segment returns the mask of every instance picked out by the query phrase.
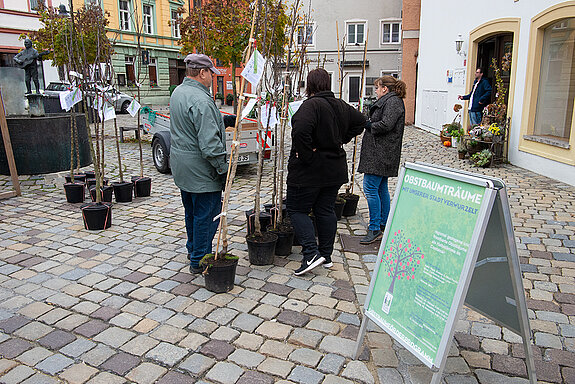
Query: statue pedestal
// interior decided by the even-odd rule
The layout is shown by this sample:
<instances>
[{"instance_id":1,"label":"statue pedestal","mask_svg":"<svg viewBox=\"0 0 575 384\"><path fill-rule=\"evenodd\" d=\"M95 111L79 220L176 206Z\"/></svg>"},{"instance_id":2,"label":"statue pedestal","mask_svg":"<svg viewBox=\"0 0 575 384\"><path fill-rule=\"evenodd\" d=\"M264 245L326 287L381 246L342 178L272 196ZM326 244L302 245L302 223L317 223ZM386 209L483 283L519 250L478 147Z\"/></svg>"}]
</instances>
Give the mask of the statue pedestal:
<instances>
[{"instance_id":1,"label":"statue pedestal","mask_svg":"<svg viewBox=\"0 0 575 384\"><path fill-rule=\"evenodd\" d=\"M28 100L29 108L29 112L30 116L38 117L45 116L45 112L43 100L44 95L37 93L31 93L25 95Z\"/></svg>"}]
</instances>

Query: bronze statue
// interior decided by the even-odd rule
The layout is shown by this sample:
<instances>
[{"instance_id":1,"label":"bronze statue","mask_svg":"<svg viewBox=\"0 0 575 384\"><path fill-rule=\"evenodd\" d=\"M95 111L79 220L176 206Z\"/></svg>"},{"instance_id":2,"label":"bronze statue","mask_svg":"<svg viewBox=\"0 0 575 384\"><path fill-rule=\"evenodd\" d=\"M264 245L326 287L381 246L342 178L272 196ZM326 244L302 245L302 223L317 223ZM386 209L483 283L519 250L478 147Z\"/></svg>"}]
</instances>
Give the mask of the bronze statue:
<instances>
[{"instance_id":1,"label":"bronze statue","mask_svg":"<svg viewBox=\"0 0 575 384\"><path fill-rule=\"evenodd\" d=\"M31 80L35 82L36 93L39 93L39 86L37 64L37 60L42 60L42 56L43 56L51 52L50 51L46 51L38 54L37 50L32 47L32 42L30 39L26 38L24 42L25 49L17 54L13 59L17 66L25 70L25 80L28 94L32 93L31 92Z\"/></svg>"}]
</instances>

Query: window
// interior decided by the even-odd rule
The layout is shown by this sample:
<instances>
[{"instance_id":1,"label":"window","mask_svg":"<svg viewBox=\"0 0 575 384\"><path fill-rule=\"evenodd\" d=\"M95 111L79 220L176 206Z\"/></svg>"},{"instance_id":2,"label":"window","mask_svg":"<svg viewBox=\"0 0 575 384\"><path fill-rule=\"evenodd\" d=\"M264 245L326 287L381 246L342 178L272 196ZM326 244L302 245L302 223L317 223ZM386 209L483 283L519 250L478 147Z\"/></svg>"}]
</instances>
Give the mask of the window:
<instances>
[{"instance_id":1,"label":"window","mask_svg":"<svg viewBox=\"0 0 575 384\"><path fill-rule=\"evenodd\" d=\"M553 24L544 29L539 82L535 119L533 134L561 141L569 142L574 110L575 90L575 42L573 38L575 31L575 18L569 18Z\"/></svg>"},{"instance_id":2,"label":"window","mask_svg":"<svg viewBox=\"0 0 575 384\"><path fill-rule=\"evenodd\" d=\"M156 58L150 58L149 61L148 69L149 75L150 87L156 87L158 86L157 73L157 63Z\"/></svg>"},{"instance_id":3,"label":"window","mask_svg":"<svg viewBox=\"0 0 575 384\"><path fill-rule=\"evenodd\" d=\"M349 23L347 26L347 36L348 44L354 44L356 45L363 44L365 40L365 23Z\"/></svg>"},{"instance_id":4,"label":"window","mask_svg":"<svg viewBox=\"0 0 575 384\"><path fill-rule=\"evenodd\" d=\"M297 27L297 44L300 45L313 45L313 25L302 25Z\"/></svg>"},{"instance_id":5,"label":"window","mask_svg":"<svg viewBox=\"0 0 575 384\"><path fill-rule=\"evenodd\" d=\"M395 78L399 78L399 76L398 72L388 71L381 71L381 76L393 76Z\"/></svg>"},{"instance_id":6,"label":"window","mask_svg":"<svg viewBox=\"0 0 575 384\"><path fill-rule=\"evenodd\" d=\"M400 22L382 22L382 44L396 43L400 43Z\"/></svg>"},{"instance_id":7,"label":"window","mask_svg":"<svg viewBox=\"0 0 575 384\"><path fill-rule=\"evenodd\" d=\"M119 29L122 30L129 31L130 29L130 7L129 0L120 0L119 3Z\"/></svg>"},{"instance_id":8,"label":"window","mask_svg":"<svg viewBox=\"0 0 575 384\"><path fill-rule=\"evenodd\" d=\"M143 32L147 34L152 34L153 32L153 6L144 4L142 9L143 17Z\"/></svg>"},{"instance_id":9,"label":"window","mask_svg":"<svg viewBox=\"0 0 575 384\"><path fill-rule=\"evenodd\" d=\"M128 86L132 86L135 85L136 81L134 65L135 58L132 56L126 56L125 59L126 81Z\"/></svg>"},{"instance_id":10,"label":"window","mask_svg":"<svg viewBox=\"0 0 575 384\"><path fill-rule=\"evenodd\" d=\"M171 13L171 18L170 23L171 27L172 37L176 38L180 38L180 28L179 23L180 19L177 10L172 10Z\"/></svg>"},{"instance_id":11,"label":"window","mask_svg":"<svg viewBox=\"0 0 575 384\"><path fill-rule=\"evenodd\" d=\"M44 1L42 0L29 0L30 5L30 9L33 10L39 10L41 4L44 5L45 5Z\"/></svg>"}]
</instances>

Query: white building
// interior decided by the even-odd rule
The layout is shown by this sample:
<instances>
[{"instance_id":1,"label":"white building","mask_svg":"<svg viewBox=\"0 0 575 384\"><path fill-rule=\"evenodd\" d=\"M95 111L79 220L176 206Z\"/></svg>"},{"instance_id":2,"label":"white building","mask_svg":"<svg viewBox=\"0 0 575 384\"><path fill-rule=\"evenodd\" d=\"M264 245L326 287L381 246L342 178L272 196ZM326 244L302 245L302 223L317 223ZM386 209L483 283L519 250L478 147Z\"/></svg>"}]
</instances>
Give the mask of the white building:
<instances>
[{"instance_id":1,"label":"white building","mask_svg":"<svg viewBox=\"0 0 575 384\"><path fill-rule=\"evenodd\" d=\"M422 2L421 13L416 112L416 126L434 132L439 132L440 126L454 118L453 105L458 102L456 95L470 93L473 82L475 69L482 66L493 87L493 71L488 67L492 57L499 59L507 52L512 52L512 65L509 72L504 73L503 79L508 85L508 115L511 119L508 148L508 159L513 164L575 186L575 108L575 1L487 0L473 5L468 9L463 8L461 1L446 0L439 6L434 2ZM461 52L456 52L456 41L461 34L463 42ZM468 121L466 112L463 117L464 122Z\"/></svg>"},{"instance_id":2,"label":"white building","mask_svg":"<svg viewBox=\"0 0 575 384\"><path fill-rule=\"evenodd\" d=\"M365 43L367 40L367 61L364 79L364 95L369 96L374 95L373 82L375 78L385 75L401 76L401 0L374 1L360 0L349 2L325 0L304 0L302 10L307 13L311 2L311 13L312 23L307 28L301 27L296 35L296 42L304 42L307 36L307 55L310 62L308 66L310 70L319 66L324 67L332 76L332 89L338 98L339 94L338 41L340 50L345 37L345 58L340 51L340 58L343 62L344 71L342 93L342 98L351 103L357 103L360 97L362 68Z\"/></svg>"},{"instance_id":3,"label":"white building","mask_svg":"<svg viewBox=\"0 0 575 384\"><path fill-rule=\"evenodd\" d=\"M24 48L23 41L18 39L21 34L27 34L31 31L37 30L43 26L39 20L39 16L36 10L39 4L43 0L2 0L0 3L0 67L14 67L13 58L18 52ZM50 82L59 80L57 68L52 66L51 60L47 60L39 65L39 78L42 88ZM57 8L61 4L67 5L69 0L48 0L46 4Z\"/></svg>"}]
</instances>

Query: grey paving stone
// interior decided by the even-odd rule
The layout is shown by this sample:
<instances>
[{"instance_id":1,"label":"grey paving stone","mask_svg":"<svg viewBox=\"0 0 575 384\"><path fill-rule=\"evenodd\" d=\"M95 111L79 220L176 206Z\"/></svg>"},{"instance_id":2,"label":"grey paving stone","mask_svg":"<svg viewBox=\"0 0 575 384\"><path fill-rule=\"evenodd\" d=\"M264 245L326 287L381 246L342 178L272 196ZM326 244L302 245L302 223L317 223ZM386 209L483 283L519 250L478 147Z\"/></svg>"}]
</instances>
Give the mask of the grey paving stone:
<instances>
[{"instance_id":1,"label":"grey paving stone","mask_svg":"<svg viewBox=\"0 0 575 384\"><path fill-rule=\"evenodd\" d=\"M193 293L191 297L195 300L200 301L205 301L214 296L214 293L209 291L204 288L200 288L200 289Z\"/></svg>"},{"instance_id":2,"label":"grey paving stone","mask_svg":"<svg viewBox=\"0 0 575 384\"><path fill-rule=\"evenodd\" d=\"M528 384L529 382L527 379L519 378L518 377L512 378L506 376L495 372L483 369L477 369L475 373L480 384Z\"/></svg>"},{"instance_id":3,"label":"grey paving stone","mask_svg":"<svg viewBox=\"0 0 575 384\"><path fill-rule=\"evenodd\" d=\"M255 330L264 320L256 316L246 313L240 313L233 321L231 325L233 327L241 330L247 332L251 333L255 331Z\"/></svg>"},{"instance_id":4,"label":"grey paving stone","mask_svg":"<svg viewBox=\"0 0 575 384\"><path fill-rule=\"evenodd\" d=\"M240 377L244 372L244 370L236 365L231 363L223 362L219 362L211 369L210 369L206 375L206 379L212 380L224 384L233 384L237 382Z\"/></svg>"},{"instance_id":5,"label":"grey paving stone","mask_svg":"<svg viewBox=\"0 0 575 384\"><path fill-rule=\"evenodd\" d=\"M246 371L240 378L236 384L273 384L275 381L273 377L259 372L251 371Z\"/></svg>"},{"instance_id":6,"label":"grey paving stone","mask_svg":"<svg viewBox=\"0 0 575 384\"><path fill-rule=\"evenodd\" d=\"M160 322L164 322L175 314L175 312L171 310L163 308L157 308L152 311L146 315L147 318Z\"/></svg>"},{"instance_id":7,"label":"grey paving stone","mask_svg":"<svg viewBox=\"0 0 575 384\"><path fill-rule=\"evenodd\" d=\"M169 291L181 284L180 283L175 281L169 280L165 280L155 285L153 288L156 289L163 291Z\"/></svg>"},{"instance_id":8,"label":"grey paving stone","mask_svg":"<svg viewBox=\"0 0 575 384\"><path fill-rule=\"evenodd\" d=\"M477 378L473 377L466 376L460 375L452 375L450 376L445 377L445 380L447 384L478 384Z\"/></svg>"},{"instance_id":9,"label":"grey paving stone","mask_svg":"<svg viewBox=\"0 0 575 384\"><path fill-rule=\"evenodd\" d=\"M34 366L41 361L54 354L45 348L41 347L36 347L23 353L17 357L17 361L18 360L25 364L29 366Z\"/></svg>"},{"instance_id":10,"label":"grey paving stone","mask_svg":"<svg viewBox=\"0 0 575 384\"><path fill-rule=\"evenodd\" d=\"M31 376L35 374L35 371L31 368L27 366L23 365L19 365L10 370L9 372L2 376L0 376L0 382L7 384L14 384L22 382Z\"/></svg>"},{"instance_id":11,"label":"grey paving stone","mask_svg":"<svg viewBox=\"0 0 575 384\"><path fill-rule=\"evenodd\" d=\"M342 372L342 376L347 378L356 382L368 384L374 384L375 380L372 374L364 363L360 361L350 361Z\"/></svg>"},{"instance_id":12,"label":"grey paving stone","mask_svg":"<svg viewBox=\"0 0 575 384\"><path fill-rule=\"evenodd\" d=\"M102 344L98 344L93 348L88 351L82 355L81 354L81 359L85 362L93 366L100 366L103 362L107 360L116 353L116 351L107 346Z\"/></svg>"},{"instance_id":13,"label":"grey paving stone","mask_svg":"<svg viewBox=\"0 0 575 384\"><path fill-rule=\"evenodd\" d=\"M137 383L148 384L152 384L157 382L158 378L166 373L168 369L151 363L145 362L132 369L126 376L126 378L132 381Z\"/></svg>"},{"instance_id":14,"label":"grey paving stone","mask_svg":"<svg viewBox=\"0 0 575 384\"><path fill-rule=\"evenodd\" d=\"M378 368L377 370L378 376L380 383L392 383L403 384L404 382L403 378L397 369L393 368Z\"/></svg>"},{"instance_id":15,"label":"grey paving stone","mask_svg":"<svg viewBox=\"0 0 575 384\"><path fill-rule=\"evenodd\" d=\"M229 354L228 360L229 360L237 364L237 365L252 369L258 366L266 357L261 354L243 349L236 349L230 356Z\"/></svg>"},{"instance_id":16,"label":"grey paving stone","mask_svg":"<svg viewBox=\"0 0 575 384\"><path fill-rule=\"evenodd\" d=\"M108 291L109 292L113 294L120 295L125 295L131 292L140 287L139 285L128 282L123 282L119 284L118 284Z\"/></svg>"},{"instance_id":17,"label":"grey paving stone","mask_svg":"<svg viewBox=\"0 0 575 384\"><path fill-rule=\"evenodd\" d=\"M95 347L96 343L86 339L82 338L78 338L78 339L60 349L60 352L66 355L71 357L76 358L80 356Z\"/></svg>"},{"instance_id":18,"label":"grey paving stone","mask_svg":"<svg viewBox=\"0 0 575 384\"><path fill-rule=\"evenodd\" d=\"M323 336L320 332L301 328L295 328L289 337L289 341L295 344L306 346L311 348L315 348L321 340Z\"/></svg>"},{"instance_id":19,"label":"grey paving stone","mask_svg":"<svg viewBox=\"0 0 575 384\"><path fill-rule=\"evenodd\" d=\"M498 340L501 339L501 327L496 325L479 323L480 322L474 322L471 330L471 334L476 336L485 337Z\"/></svg>"},{"instance_id":20,"label":"grey paving stone","mask_svg":"<svg viewBox=\"0 0 575 384\"><path fill-rule=\"evenodd\" d=\"M313 369L301 366L296 366L292 371L287 379L297 383L306 384L319 384L323 380L324 376L323 374Z\"/></svg>"},{"instance_id":21,"label":"grey paving stone","mask_svg":"<svg viewBox=\"0 0 575 384\"><path fill-rule=\"evenodd\" d=\"M290 361L307 366L314 367L316 366L322 357L322 354L314 350L306 348L300 348L295 350L290 354L289 359Z\"/></svg>"},{"instance_id":22,"label":"grey paving stone","mask_svg":"<svg viewBox=\"0 0 575 384\"><path fill-rule=\"evenodd\" d=\"M72 359L60 354L54 354L39 363L34 367L50 375L54 375L59 372L60 372L74 363Z\"/></svg>"},{"instance_id":23,"label":"grey paving stone","mask_svg":"<svg viewBox=\"0 0 575 384\"><path fill-rule=\"evenodd\" d=\"M133 332L116 327L111 327L98 334L94 339L96 341L101 342L115 348L119 347L134 337L135 337L135 333Z\"/></svg>"},{"instance_id":24,"label":"grey paving stone","mask_svg":"<svg viewBox=\"0 0 575 384\"><path fill-rule=\"evenodd\" d=\"M342 312L338 317L336 321L345 324L355 325L356 326L360 326L361 323L359 317L356 315Z\"/></svg>"},{"instance_id":25,"label":"grey paving stone","mask_svg":"<svg viewBox=\"0 0 575 384\"><path fill-rule=\"evenodd\" d=\"M128 372L139 364L140 364L140 358L130 354L122 352L113 355L101 365L101 368L114 373L120 376L125 376L127 372Z\"/></svg>"},{"instance_id":26,"label":"grey paving stone","mask_svg":"<svg viewBox=\"0 0 575 384\"><path fill-rule=\"evenodd\" d=\"M22 384L59 384L60 380L41 373L37 373L22 382Z\"/></svg>"},{"instance_id":27,"label":"grey paving stone","mask_svg":"<svg viewBox=\"0 0 575 384\"><path fill-rule=\"evenodd\" d=\"M345 362L345 358L339 355L330 353L325 355L322 359L320 363L317 368L319 371L328 374L333 374L338 375Z\"/></svg>"},{"instance_id":28,"label":"grey paving stone","mask_svg":"<svg viewBox=\"0 0 575 384\"><path fill-rule=\"evenodd\" d=\"M334 336L326 336L320 344L319 349L326 352L331 353L338 354L349 358L353 358L355 354L355 341Z\"/></svg>"},{"instance_id":29,"label":"grey paving stone","mask_svg":"<svg viewBox=\"0 0 575 384\"><path fill-rule=\"evenodd\" d=\"M145 357L152 359L161 363L168 366L173 366L185 357L188 353L186 349L182 348L163 342L162 342L147 353Z\"/></svg>"},{"instance_id":30,"label":"grey paving stone","mask_svg":"<svg viewBox=\"0 0 575 384\"><path fill-rule=\"evenodd\" d=\"M179 365L179 368L183 369L192 373L195 375L201 375L215 364L216 360L198 353L194 353Z\"/></svg>"},{"instance_id":31,"label":"grey paving stone","mask_svg":"<svg viewBox=\"0 0 575 384\"><path fill-rule=\"evenodd\" d=\"M217 308L208 315L207 318L210 321L212 321L220 325L227 325L231 321L238 315L238 311L232 309L226 308Z\"/></svg>"},{"instance_id":32,"label":"grey paving stone","mask_svg":"<svg viewBox=\"0 0 575 384\"><path fill-rule=\"evenodd\" d=\"M0 344L0 356L10 359L14 358L27 350L32 349L34 345L28 341L17 338L12 338Z\"/></svg>"}]
</instances>

